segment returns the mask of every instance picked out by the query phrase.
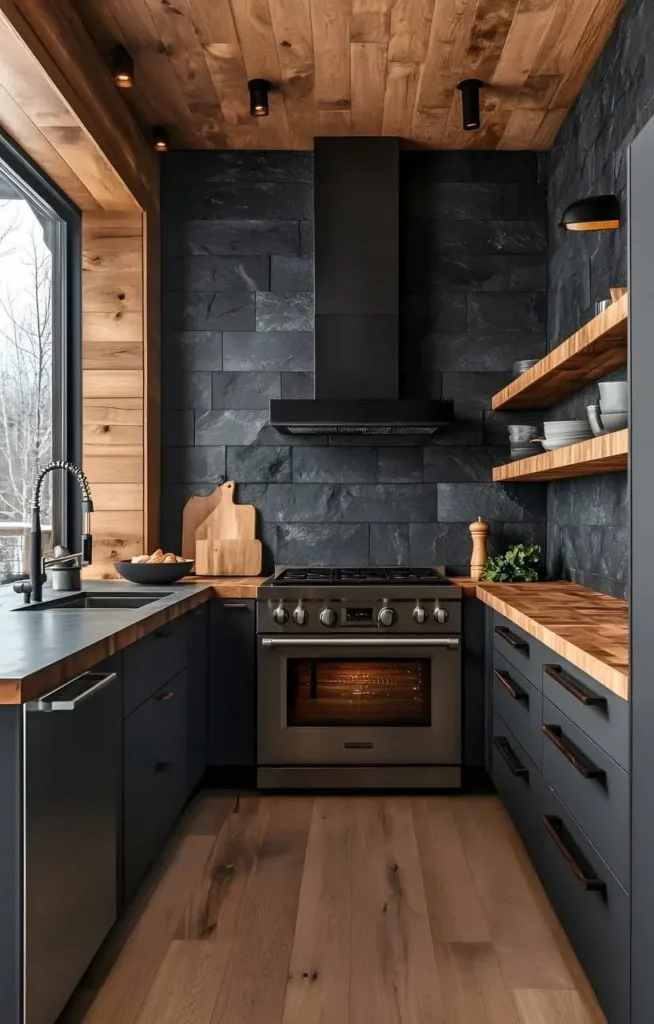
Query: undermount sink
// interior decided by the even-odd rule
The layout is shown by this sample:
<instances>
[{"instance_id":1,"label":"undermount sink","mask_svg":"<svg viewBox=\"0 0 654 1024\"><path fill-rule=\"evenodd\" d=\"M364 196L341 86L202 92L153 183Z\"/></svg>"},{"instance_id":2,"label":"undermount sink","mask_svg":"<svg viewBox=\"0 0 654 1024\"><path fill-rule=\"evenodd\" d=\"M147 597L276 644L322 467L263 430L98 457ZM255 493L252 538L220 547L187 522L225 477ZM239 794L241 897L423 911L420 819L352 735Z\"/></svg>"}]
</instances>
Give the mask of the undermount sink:
<instances>
[{"instance_id":1,"label":"undermount sink","mask_svg":"<svg viewBox=\"0 0 654 1024\"><path fill-rule=\"evenodd\" d=\"M76 594L59 599L26 605L16 610L49 610L71 610L86 609L90 610L109 609L137 609L168 597L171 593L145 593L137 595L119 594L114 595L103 592L81 592Z\"/></svg>"}]
</instances>

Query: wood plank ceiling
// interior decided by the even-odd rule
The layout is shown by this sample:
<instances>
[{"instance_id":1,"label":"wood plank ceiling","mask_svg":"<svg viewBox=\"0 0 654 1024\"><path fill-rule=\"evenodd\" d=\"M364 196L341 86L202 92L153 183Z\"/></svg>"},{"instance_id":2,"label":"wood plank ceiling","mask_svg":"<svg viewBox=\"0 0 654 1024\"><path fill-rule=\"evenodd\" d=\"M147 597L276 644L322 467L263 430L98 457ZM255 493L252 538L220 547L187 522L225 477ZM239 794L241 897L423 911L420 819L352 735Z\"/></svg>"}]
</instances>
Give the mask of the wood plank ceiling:
<instances>
[{"instance_id":1,"label":"wood plank ceiling","mask_svg":"<svg viewBox=\"0 0 654 1024\"><path fill-rule=\"evenodd\" d=\"M608 38L625 0L75 0L79 13L106 59L114 43L123 42L135 58L137 82L124 96L144 128L163 123L171 129L173 146L180 148L311 148L314 135L396 135L433 148L548 149ZM471 77L483 79L481 131L463 132L457 81ZM247 79L262 76L275 84L269 118L257 119L249 117Z\"/></svg>"}]
</instances>

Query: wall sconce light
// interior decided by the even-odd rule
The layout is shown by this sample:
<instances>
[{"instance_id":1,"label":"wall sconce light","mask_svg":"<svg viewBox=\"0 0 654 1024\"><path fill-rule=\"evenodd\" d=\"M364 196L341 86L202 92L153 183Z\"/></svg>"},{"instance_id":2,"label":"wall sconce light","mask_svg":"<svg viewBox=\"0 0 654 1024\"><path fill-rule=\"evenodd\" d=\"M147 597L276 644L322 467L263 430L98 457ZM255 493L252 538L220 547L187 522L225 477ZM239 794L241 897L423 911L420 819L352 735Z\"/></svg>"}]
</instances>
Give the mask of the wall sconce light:
<instances>
[{"instance_id":1,"label":"wall sconce light","mask_svg":"<svg viewBox=\"0 0 654 1024\"><path fill-rule=\"evenodd\" d=\"M582 231L616 229L620 227L620 205L618 199L614 194L593 196L576 201L569 205L562 215L561 226L571 231Z\"/></svg>"},{"instance_id":2,"label":"wall sconce light","mask_svg":"<svg viewBox=\"0 0 654 1024\"><path fill-rule=\"evenodd\" d=\"M271 88L271 83L264 79L253 79L248 81L248 88L250 95L250 114L255 117L269 116L269 111L268 94Z\"/></svg>"},{"instance_id":3,"label":"wall sconce light","mask_svg":"<svg viewBox=\"0 0 654 1024\"><path fill-rule=\"evenodd\" d=\"M132 57L125 47L119 44L112 49L111 54L112 77L119 88L131 88L134 84L134 63Z\"/></svg>"},{"instance_id":4,"label":"wall sconce light","mask_svg":"<svg viewBox=\"0 0 654 1024\"><path fill-rule=\"evenodd\" d=\"M157 125L152 128L152 145L156 152L164 152L168 151L170 138L167 130L165 127Z\"/></svg>"},{"instance_id":5,"label":"wall sconce light","mask_svg":"<svg viewBox=\"0 0 654 1024\"><path fill-rule=\"evenodd\" d=\"M461 92L462 96L463 130L467 131L479 129L481 124L480 111L480 90L484 83L478 79L467 79L458 83L457 87Z\"/></svg>"}]
</instances>

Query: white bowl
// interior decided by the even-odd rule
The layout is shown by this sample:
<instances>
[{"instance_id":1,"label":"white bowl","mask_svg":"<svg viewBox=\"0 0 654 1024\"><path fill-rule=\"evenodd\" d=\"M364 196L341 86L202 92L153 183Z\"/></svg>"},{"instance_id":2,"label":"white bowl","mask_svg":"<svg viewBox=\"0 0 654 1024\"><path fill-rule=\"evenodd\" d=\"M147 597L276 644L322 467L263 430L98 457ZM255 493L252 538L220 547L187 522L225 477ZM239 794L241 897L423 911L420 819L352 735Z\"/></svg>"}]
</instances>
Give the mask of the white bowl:
<instances>
[{"instance_id":1,"label":"white bowl","mask_svg":"<svg viewBox=\"0 0 654 1024\"><path fill-rule=\"evenodd\" d=\"M621 399L600 399L599 404L600 410L602 414L622 414L626 415L628 411L628 406L623 403Z\"/></svg>"},{"instance_id":2,"label":"white bowl","mask_svg":"<svg viewBox=\"0 0 654 1024\"><path fill-rule=\"evenodd\" d=\"M610 432L626 428L628 425L628 416L626 412L612 413L606 413L602 411L600 419L605 430Z\"/></svg>"},{"instance_id":3,"label":"white bowl","mask_svg":"<svg viewBox=\"0 0 654 1024\"><path fill-rule=\"evenodd\" d=\"M564 435L569 436L586 433L589 429L588 419L580 420L569 421L550 421L543 424L546 436L559 436Z\"/></svg>"},{"instance_id":4,"label":"white bowl","mask_svg":"<svg viewBox=\"0 0 654 1024\"><path fill-rule=\"evenodd\" d=\"M628 399L629 385L627 381L611 381L598 383L598 388L600 395L600 399L604 402L617 406L617 411L621 411L626 409L628 405Z\"/></svg>"},{"instance_id":5,"label":"white bowl","mask_svg":"<svg viewBox=\"0 0 654 1024\"><path fill-rule=\"evenodd\" d=\"M581 437L576 436L572 437L556 438L548 438L541 441L543 448L547 451L552 451L592 438L592 432L589 431L588 435Z\"/></svg>"}]
</instances>

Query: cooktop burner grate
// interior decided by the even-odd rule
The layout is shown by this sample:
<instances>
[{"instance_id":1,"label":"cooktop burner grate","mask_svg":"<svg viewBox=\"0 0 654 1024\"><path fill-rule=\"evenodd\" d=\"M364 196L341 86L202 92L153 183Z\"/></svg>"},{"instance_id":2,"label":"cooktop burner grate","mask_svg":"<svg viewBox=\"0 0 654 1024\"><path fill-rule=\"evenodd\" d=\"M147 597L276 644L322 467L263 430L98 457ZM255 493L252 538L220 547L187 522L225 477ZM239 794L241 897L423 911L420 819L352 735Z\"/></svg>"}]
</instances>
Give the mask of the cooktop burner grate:
<instances>
[{"instance_id":1,"label":"cooktop burner grate","mask_svg":"<svg viewBox=\"0 0 654 1024\"><path fill-rule=\"evenodd\" d=\"M275 585L325 584L330 585L371 585L378 584L409 585L413 584L426 585L432 584L449 585L449 580L435 569L431 568L390 567L386 568L364 568L303 567L283 569L272 581Z\"/></svg>"}]
</instances>

